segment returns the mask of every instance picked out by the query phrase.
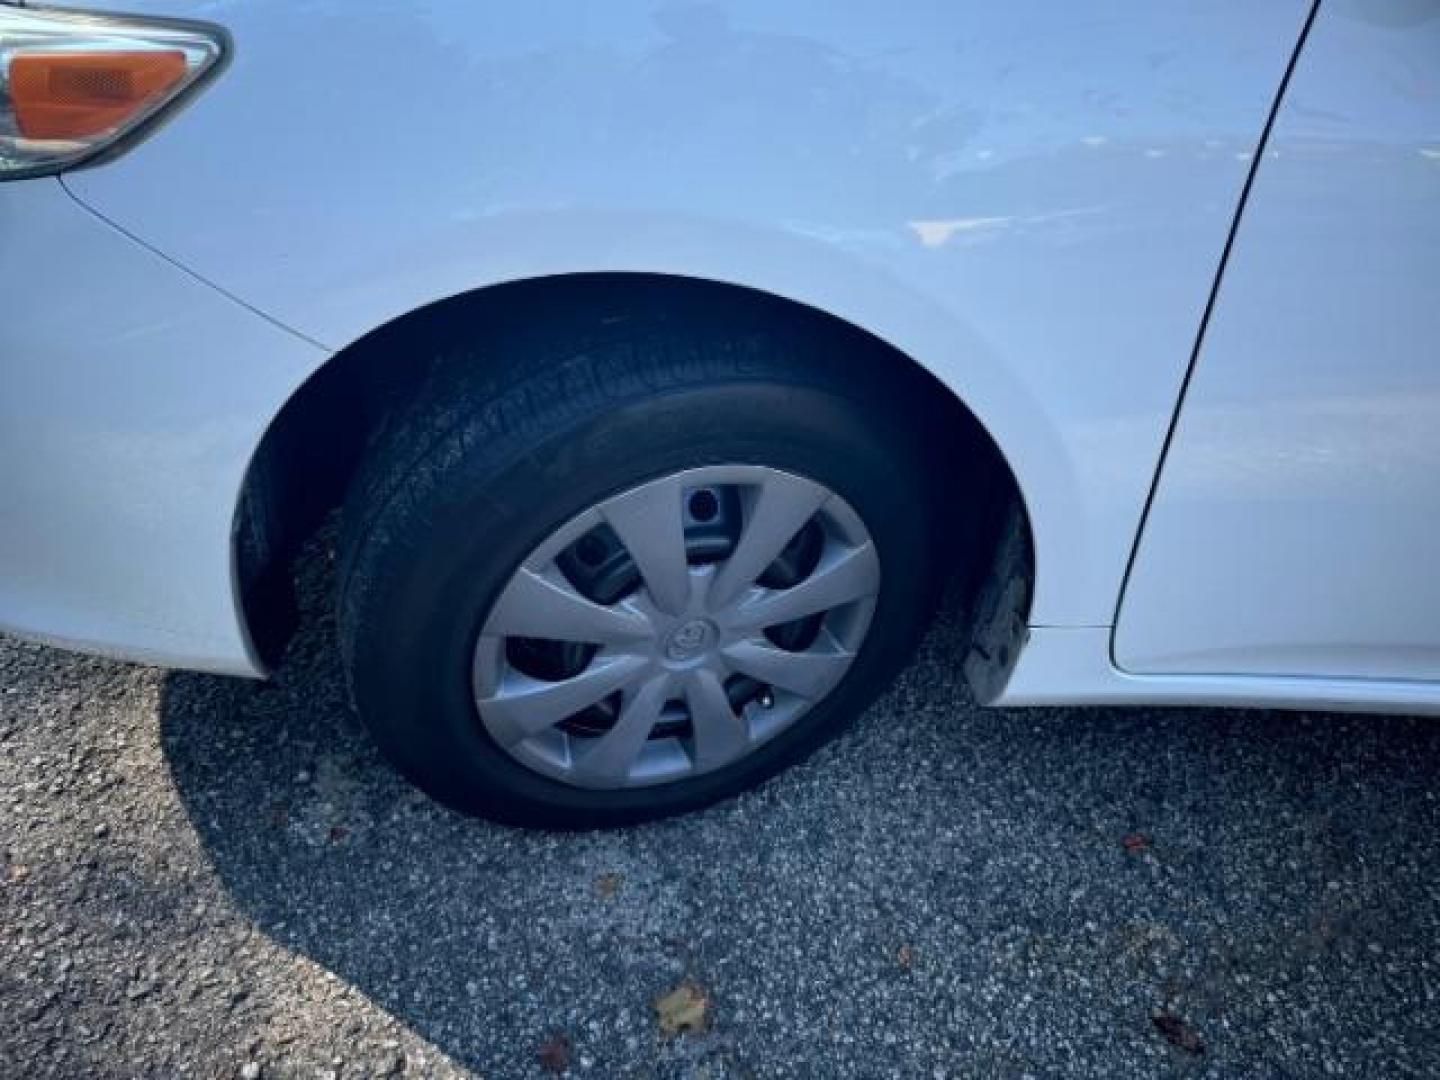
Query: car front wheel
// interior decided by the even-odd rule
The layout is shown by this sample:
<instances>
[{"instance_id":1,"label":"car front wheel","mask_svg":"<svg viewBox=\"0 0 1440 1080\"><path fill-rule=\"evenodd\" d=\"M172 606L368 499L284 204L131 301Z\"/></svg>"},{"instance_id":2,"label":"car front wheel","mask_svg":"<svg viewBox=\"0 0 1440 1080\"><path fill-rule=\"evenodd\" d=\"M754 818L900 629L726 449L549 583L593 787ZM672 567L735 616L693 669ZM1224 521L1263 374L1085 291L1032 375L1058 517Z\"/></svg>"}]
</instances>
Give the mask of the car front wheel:
<instances>
[{"instance_id":1,"label":"car front wheel","mask_svg":"<svg viewBox=\"0 0 1440 1080\"><path fill-rule=\"evenodd\" d=\"M453 807L514 823L580 828L638 821L698 807L760 782L823 744L871 699L909 654L934 590L931 509L923 437L905 396L814 341L770 323L717 327L638 317L600 320L589 330L508 336L483 376L473 357L448 358L372 448L346 508L341 553L340 633L344 658L360 712L388 756L424 789Z\"/></svg>"}]
</instances>

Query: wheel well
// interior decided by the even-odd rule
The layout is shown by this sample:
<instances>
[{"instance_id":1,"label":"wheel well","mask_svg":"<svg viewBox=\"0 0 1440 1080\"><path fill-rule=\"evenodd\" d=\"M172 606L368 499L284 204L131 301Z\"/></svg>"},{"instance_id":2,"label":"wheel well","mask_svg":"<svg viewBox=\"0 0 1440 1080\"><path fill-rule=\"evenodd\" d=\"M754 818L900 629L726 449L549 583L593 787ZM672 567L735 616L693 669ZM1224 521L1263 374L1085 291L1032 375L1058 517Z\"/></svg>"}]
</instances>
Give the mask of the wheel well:
<instances>
[{"instance_id":1,"label":"wheel well","mask_svg":"<svg viewBox=\"0 0 1440 1080\"><path fill-rule=\"evenodd\" d=\"M815 330L846 341L845 362L883 365L888 377L904 381L937 454L937 480L954 479L957 464L964 462L968 515L973 516L975 490L985 491L981 542L992 548L1005 520L1018 516L1029 533L1018 486L1002 455L979 422L955 395L917 362L862 329L815 308L744 287L698 279L660 275L603 273L563 275L491 286L436 302L393 320L336 353L295 392L270 424L249 466L237 510L235 530L235 566L241 604L251 638L265 663L275 663L297 621L292 565L302 545L341 502L367 445L391 414L419 388L436 362L463 341L476 341L476 362L483 363L485 335L535 320L603 318L607 306L622 298L633 308L637 292L658 308L746 308L746 313L813 324ZM988 567L990 550L970 563Z\"/></svg>"}]
</instances>

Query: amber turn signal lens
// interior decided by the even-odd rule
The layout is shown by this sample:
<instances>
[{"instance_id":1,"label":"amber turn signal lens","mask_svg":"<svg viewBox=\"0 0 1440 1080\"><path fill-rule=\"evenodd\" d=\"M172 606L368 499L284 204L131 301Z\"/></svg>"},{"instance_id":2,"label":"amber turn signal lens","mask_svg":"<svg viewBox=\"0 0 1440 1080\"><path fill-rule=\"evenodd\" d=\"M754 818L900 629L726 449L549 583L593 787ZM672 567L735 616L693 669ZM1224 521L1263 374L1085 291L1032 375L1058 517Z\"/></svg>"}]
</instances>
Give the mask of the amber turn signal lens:
<instances>
[{"instance_id":1,"label":"amber turn signal lens","mask_svg":"<svg viewBox=\"0 0 1440 1080\"><path fill-rule=\"evenodd\" d=\"M26 138L37 140L91 139L119 127L165 95L188 75L186 54L178 50L153 50L130 52L100 51L39 53L12 57L9 66L9 93L19 133Z\"/></svg>"},{"instance_id":2,"label":"amber turn signal lens","mask_svg":"<svg viewBox=\"0 0 1440 1080\"><path fill-rule=\"evenodd\" d=\"M103 152L119 153L156 116L174 109L224 63L229 39L223 28L202 22L74 12L14 5L10 0L0 0L0 181L50 175L101 160Z\"/></svg>"}]
</instances>

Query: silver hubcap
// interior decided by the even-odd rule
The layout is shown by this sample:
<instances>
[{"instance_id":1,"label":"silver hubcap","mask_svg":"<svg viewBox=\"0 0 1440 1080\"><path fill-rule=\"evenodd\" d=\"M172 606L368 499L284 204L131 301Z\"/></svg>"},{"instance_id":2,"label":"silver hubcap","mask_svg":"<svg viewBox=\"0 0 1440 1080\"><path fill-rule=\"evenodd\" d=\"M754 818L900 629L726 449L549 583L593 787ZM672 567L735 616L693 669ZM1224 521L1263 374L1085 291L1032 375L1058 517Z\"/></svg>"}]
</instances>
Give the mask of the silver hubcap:
<instances>
[{"instance_id":1,"label":"silver hubcap","mask_svg":"<svg viewBox=\"0 0 1440 1080\"><path fill-rule=\"evenodd\" d=\"M678 472L609 498L569 521L538 546L503 587L482 629L474 655L473 686L480 718L490 736L513 757L537 772L585 788L622 788L674 781L729 765L784 730L833 689L851 665L869 627L881 572L872 540L859 517L839 496L811 480L765 467L727 464ZM636 571L634 585L608 603L576 577L574 556L601 531L614 538L619 555ZM722 550L696 550L697 519L722 519L721 504L732 509ZM538 673L520 660L537 647L568 656L566 669ZM792 552L806 550L798 566Z\"/></svg>"}]
</instances>

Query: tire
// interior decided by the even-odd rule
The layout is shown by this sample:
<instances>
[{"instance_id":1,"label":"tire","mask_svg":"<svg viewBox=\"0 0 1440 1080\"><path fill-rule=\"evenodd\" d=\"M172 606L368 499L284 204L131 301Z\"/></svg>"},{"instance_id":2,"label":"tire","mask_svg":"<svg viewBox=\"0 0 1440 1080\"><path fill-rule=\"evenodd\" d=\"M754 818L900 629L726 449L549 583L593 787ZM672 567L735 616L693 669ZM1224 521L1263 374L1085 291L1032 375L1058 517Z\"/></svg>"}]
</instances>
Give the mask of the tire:
<instances>
[{"instance_id":1,"label":"tire","mask_svg":"<svg viewBox=\"0 0 1440 1080\"><path fill-rule=\"evenodd\" d=\"M561 828L611 827L695 809L756 785L813 752L870 702L910 655L937 589L924 407L856 350L854 340L767 310L655 309L642 298L572 314L564 328L492 327L483 357L463 350L440 360L412 401L398 411L368 450L344 508L340 547L339 637L355 705L384 753L413 782L451 808L513 824ZM761 499L776 477L801 478L836 495L806 528L843 554L864 548L878 560L878 592L816 618L828 643L848 634L856 644L835 648L849 667L819 700L786 697L784 725L736 758L704 753L696 694L714 681L683 666L719 656L703 639L720 624L704 619L652 644L669 680L652 697L683 684L687 696L664 704L669 742L654 733L637 752L661 777L597 787L567 781L564 769L592 746L588 716L607 734L602 710L638 700L629 690L514 746L496 734L500 707L481 693L485 665L520 664L526 648L559 649L491 626L510 613L526 559L589 512L647 484L678 484L686 506L699 506L683 475L717 480L712 488L744 528L743 499ZM780 694L731 675L724 692L754 695L735 707L753 737ZM696 563L689 573L717 580L721 570ZM644 578L626 606L652 595ZM518 676L510 671L494 685L509 687Z\"/></svg>"}]
</instances>

